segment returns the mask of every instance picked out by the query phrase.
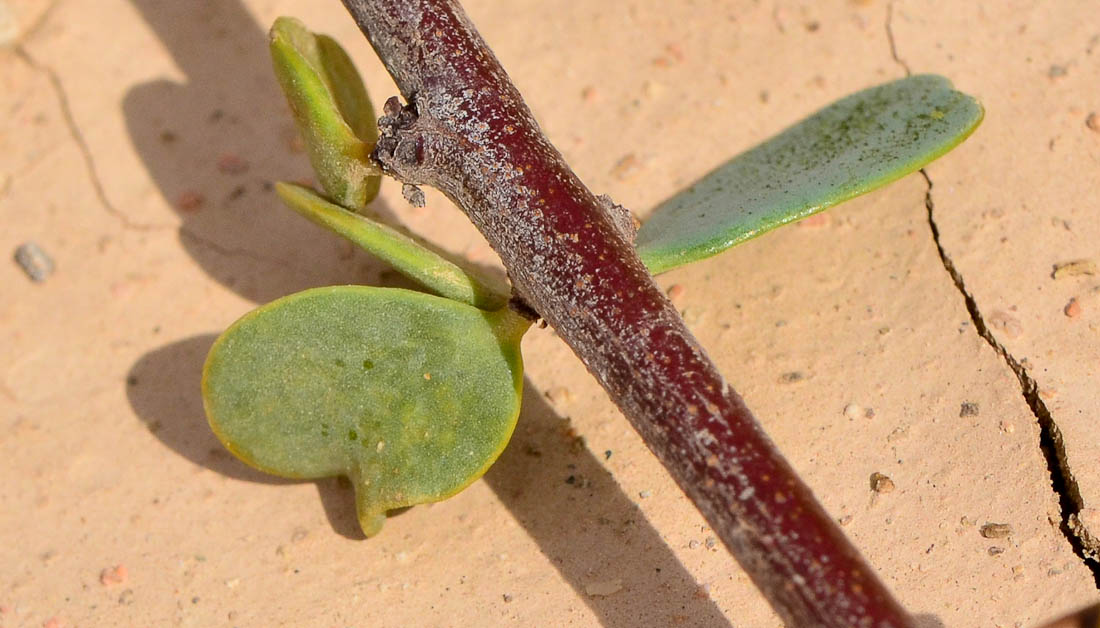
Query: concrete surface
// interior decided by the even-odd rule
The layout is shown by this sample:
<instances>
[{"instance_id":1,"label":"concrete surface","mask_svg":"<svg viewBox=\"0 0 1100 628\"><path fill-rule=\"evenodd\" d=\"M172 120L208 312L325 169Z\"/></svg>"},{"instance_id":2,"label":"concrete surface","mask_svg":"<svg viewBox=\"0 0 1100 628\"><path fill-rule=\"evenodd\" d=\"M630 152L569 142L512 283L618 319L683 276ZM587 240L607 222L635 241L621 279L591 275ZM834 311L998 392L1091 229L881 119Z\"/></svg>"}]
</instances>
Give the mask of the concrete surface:
<instances>
[{"instance_id":1,"label":"concrete surface","mask_svg":"<svg viewBox=\"0 0 1100 628\"><path fill-rule=\"evenodd\" d=\"M339 4L293 0L0 1L0 250L35 242L56 266L44 282L34 283L14 261L0 266L0 472L0 626L335 626L374 625L771 626L778 622L700 517L576 360L548 329L528 334L526 404L512 445L486 478L451 500L395 516L376 539L358 538L349 489L338 481L286 482L250 470L226 454L204 425L197 373L215 335L255 305L310 286L341 283L404 285L387 268L279 206L269 181L309 179L308 166L268 66L263 30L280 14L294 15L347 43L378 103L394 89ZM986 105L986 122L968 142L920 175L662 278L696 333L796 467L897 594L929 626L1030 626L1098 598L1097 536L1100 529L1100 394L1100 278L1087 262L1100 265L1100 30L1095 3L797 2L474 2L466 6L548 132L588 185L641 214L724 160L851 91L913 72L943 73ZM390 182L372 210L478 263L493 264L493 254L459 212L430 190L426 209L410 208ZM889 475L897 490L879 494L869 488L871 473ZM982 536L990 522L1011 526L1007 538Z\"/></svg>"}]
</instances>

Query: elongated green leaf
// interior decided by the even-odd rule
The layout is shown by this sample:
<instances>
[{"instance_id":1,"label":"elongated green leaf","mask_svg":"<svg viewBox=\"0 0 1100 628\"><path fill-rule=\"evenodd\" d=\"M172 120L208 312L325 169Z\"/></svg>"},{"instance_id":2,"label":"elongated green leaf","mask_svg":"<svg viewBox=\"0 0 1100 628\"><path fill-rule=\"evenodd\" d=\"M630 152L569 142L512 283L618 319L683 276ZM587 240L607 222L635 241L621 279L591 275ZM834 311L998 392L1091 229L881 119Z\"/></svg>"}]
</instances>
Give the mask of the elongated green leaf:
<instances>
[{"instance_id":1,"label":"elongated green leaf","mask_svg":"<svg viewBox=\"0 0 1100 628\"><path fill-rule=\"evenodd\" d=\"M292 184L276 182L276 192L288 206L314 222L339 234L388 263L397 270L439 295L486 310L496 310L508 301L509 286L477 275L447 260L394 229L347 210L325 200L308 188Z\"/></svg>"},{"instance_id":2,"label":"elongated green leaf","mask_svg":"<svg viewBox=\"0 0 1100 628\"><path fill-rule=\"evenodd\" d=\"M285 297L251 312L227 330L215 343L204 366L203 395L209 422L223 444L246 463L268 472L289 478L316 478L345 474L354 484L360 524L367 536L378 532L388 510L443 499L456 493L482 475L503 450L514 428L520 406L522 363L518 343L530 323L505 309L491 313L439 297L403 290L356 286L316 288Z\"/></svg>"},{"instance_id":3,"label":"elongated green leaf","mask_svg":"<svg viewBox=\"0 0 1100 628\"><path fill-rule=\"evenodd\" d=\"M319 72L330 92L342 118L361 141L368 146L373 146L378 140L377 118L362 79L346 51L332 38L323 34L315 34L316 49L306 47L305 51L316 56L310 59L311 63Z\"/></svg>"},{"instance_id":4,"label":"elongated green leaf","mask_svg":"<svg viewBox=\"0 0 1100 628\"><path fill-rule=\"evenodd\" d=\"M331 38L309 32L301 22L292 18L282 17L277 19L270 32L270 47L275 73L293 111L297 125L306 144L312 165L325 192L338 204L357 211L377 195L380 184L380 173L369 161L368 156L377 140L376 118L361 78L344 50Z\"/></svg>"},{"instance_id":5,"label":"elongated green leaf","mask_svg":"<svg viewBox=\"0 0 1100 628\"><path fill-rule=\"evenodd\" d=\"M757 235L872 190L919 169L963 141L979 125L984 111L974 99L953 89L949 81L935 75L920 75L873 87L840 100L766 142L729 161L657 207L637 234L636 249L652 273L656 274L716 254Z\"/></svg>"}]
</instances>

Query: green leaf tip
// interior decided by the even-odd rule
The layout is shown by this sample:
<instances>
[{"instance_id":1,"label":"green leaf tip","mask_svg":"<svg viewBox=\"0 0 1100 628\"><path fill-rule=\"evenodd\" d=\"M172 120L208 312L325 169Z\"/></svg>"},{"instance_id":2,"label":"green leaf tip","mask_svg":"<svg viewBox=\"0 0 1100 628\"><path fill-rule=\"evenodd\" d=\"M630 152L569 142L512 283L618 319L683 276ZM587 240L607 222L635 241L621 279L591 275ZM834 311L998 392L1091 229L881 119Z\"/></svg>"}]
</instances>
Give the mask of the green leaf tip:
<instances>
[{"instance_id":1,"label":"green leaf tip","mask_svg":"<svg viewBox=\"0 0 1100 628\"><path fill-rule=\"evenodd\" d=\"M917 75L863 90L833 103L775 137L730 160L657 207L638 232L635 247L653 275L708 257L763 233L865 193L915 171L957 146L975 130L984 116L981 106L971 97L955 90L947 79L933 75Z\"/></svg>"},{"instance_id":2,"label":"green leaf tip","mask_svg":"<svg viewBox=\"0 0 1100 628\"><path fill-rule=\"evenodd\" d=\"M356 210L361 209L377 195L380 185L380 170L370 162L369 154L377 140L376 117L362 80L346 52L330 37L312 34L298 19L280 16L275 22L270 32L270 49L275 73L292 110L297 125L307 147L311 163L326 194L340 205Z\"/></svg>"},{"instance_id":3,"label":"green leaf tip","mask_svg":"<svg viewBox=\"0 0 1100 628\"><path fill-rule=\"evenodd\" d=\"M214 344L204 366L202 388L207 417L215 434L232 453L251 466L283 477L308 479L346 475L354 485L359 521L366 536L377 534L389 510L448 498L478 479L502 452L510 438L519 413L523 378L519 339L530 324L506 308L490 313L447 299L405 290L358 286L316 288L288 296L252 311L228 329Z\"/></svg>"},{"instance_id":4,"label":"green leaf tip","mask_svg":"<svg viewBox=\"0 0 1100 628\"><path fill-rule=\"evenodd\" d=\"M493 280L461 267L392 228L347 210L324 199L308 188L293 184L280 182L275 185L276 193L289 207L314 222L335 232L388 263L404 275L420 283L436 294L488 311L499 309L508 301L510 290L503 282Z\"/></svg>"}]
</instances>

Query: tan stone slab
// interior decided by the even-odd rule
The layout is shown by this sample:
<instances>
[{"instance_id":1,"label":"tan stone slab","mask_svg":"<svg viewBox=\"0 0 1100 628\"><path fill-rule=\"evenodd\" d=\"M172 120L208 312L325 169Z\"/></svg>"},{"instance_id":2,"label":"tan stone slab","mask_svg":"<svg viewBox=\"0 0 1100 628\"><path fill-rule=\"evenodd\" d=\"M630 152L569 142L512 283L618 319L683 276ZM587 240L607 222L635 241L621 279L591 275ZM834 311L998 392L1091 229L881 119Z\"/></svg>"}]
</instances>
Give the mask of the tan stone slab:
<instances>
[{"instance_id":1,"label":"tan stone slab","mask_svg":"<svg viewBox=\"0 0 1100 628\"><path fill-rule=\"evenodd\" d=\"M261 28L279 13L295 14L347 41L378 101L393 89L337 2L114 2L60 2L19 53L0 51L0 107L17 123L0 126L0 243L6 252L32 238L54 257L58 269L45 283L32 284L13 263L0 266L0 470L8 480L0 487L0 624L245 626L420 625L776 626L775 617L699 516L568 350L547 330L529 335L527 400L513 444L485 479L449 501L400 514L369 542L357 537L349 491L338 482L288 483L253 472L226 455L206 427L198 394L198 370L214 335L257 303L316 284L397 282L384 267L278 207L265 181L310 176L268 69ZM925 181L912 176L889 189L663 278L703 343L807 480L906 605L949 626L1033 625L1096 597L1094 581L1063 536L1034 417L1005 361L975 334L961 296L941 264L924 210ZM882 3L756 5L751 2L613 4L477 1L468 9L529 99L542 124L594 189L642 212L730 156L845 93L903 74L890 52ZM484 240L437 194L429 193L427 210L410 209L390 183L373 209L453 251L492 265ZM980 143L986 129L933 172L936 208L971 207L970 191L1000 192L1005 179L989 177L1010 146ZM984 86L1000 31L955 25L935 63L909 65L945 73L993 107ZM901 57L907 43L900 5L893 20ZM872 492L872 473L889 476L893 492ZM982 537L986 523L1009 524L1009 536ZM945 55L968 46L984 49L986 57ZM1076 366L1054 352L1046 368ZM953 228L940 221L941 239L950 250ZM949 250L961 269L967 255Z\"/></svg>"}]
</instances>

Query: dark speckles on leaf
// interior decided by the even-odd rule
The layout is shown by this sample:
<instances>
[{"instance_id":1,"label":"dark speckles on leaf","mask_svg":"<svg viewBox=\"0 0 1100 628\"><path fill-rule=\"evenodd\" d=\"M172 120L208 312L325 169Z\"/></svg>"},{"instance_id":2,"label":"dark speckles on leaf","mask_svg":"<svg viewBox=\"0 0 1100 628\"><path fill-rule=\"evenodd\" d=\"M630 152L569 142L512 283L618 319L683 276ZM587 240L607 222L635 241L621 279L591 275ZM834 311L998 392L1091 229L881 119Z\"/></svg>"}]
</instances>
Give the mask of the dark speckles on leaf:
<instances>
[{"instance_id":1,"label":"dark speckles on leaf","mask_svg":"<svg viewBox=\"0 0 1100 628\"><path fill-rule=\"evenodd\" d=\"M360 524L368 536L378 531L389 508L439 500L458 491L482 474L505 447L518 415L522 374L517 342L530 323L506 310L490 313L452 300L404 290L355 286L338 286L308 290L270 303L241 319L214 344L204 371L204 399L211 424L222 443L251 465L282 476L307 479L346 474L354 478ZM370 357L348 355L348 351L370 352ZM406 367L372 369L376 363Z\"/></svg>"},{"instance_id":2,"label":"dark speckles on leaf","mask_svg":"<svg viewBox=\"0 0 1100 628\"><path fill-rule=\"evenodd\" d=\"M869 191L916 170L962 141L981 121L982 109L973 99L952 89L947 79L926 75L903 79L854 94L827 107L769 141L739 155L654 210L648 222L640 228L636 242L640 256L654 274L719 253L747 239Z\"/></svg>"}]
</instances>

